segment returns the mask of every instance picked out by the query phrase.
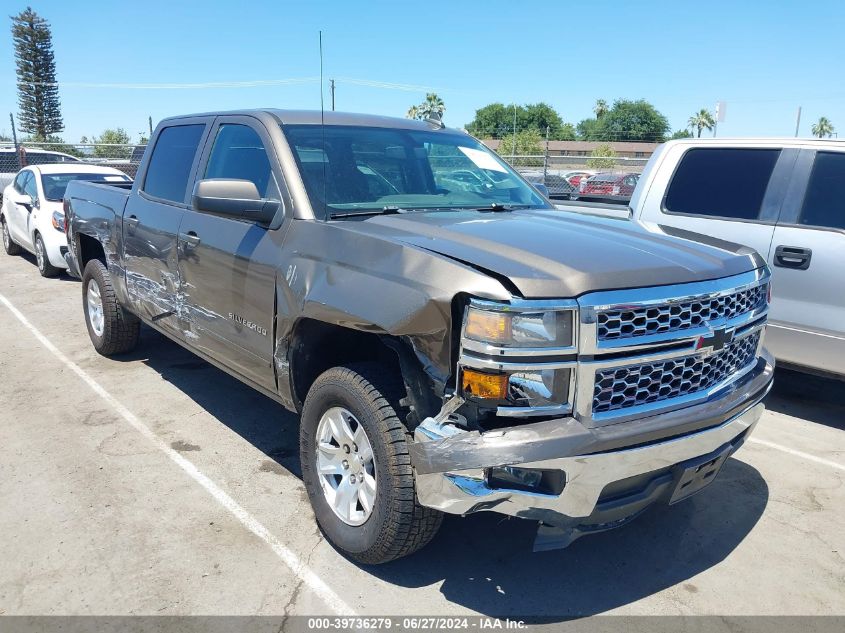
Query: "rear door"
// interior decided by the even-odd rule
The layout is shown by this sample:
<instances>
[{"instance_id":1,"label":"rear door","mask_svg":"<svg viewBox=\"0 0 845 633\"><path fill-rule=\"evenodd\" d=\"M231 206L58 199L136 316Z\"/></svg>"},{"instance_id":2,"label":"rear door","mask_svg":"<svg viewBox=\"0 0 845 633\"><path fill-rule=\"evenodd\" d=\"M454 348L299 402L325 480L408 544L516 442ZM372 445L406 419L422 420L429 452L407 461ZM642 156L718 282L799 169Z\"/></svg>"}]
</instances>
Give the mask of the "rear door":
<instances>
[{"instance_id":1,"label":"rear door","mask_svg":"<svg viewBox=\"0 0 845 633\"><path fill-rule=\"evenodd\" d=\"M783 197L799 150L768 147L678 147L673 150L683 152L660 202L648 200L642 219L647 224L677 227L728 241L753 247L765 259L768 255Z\"/></svg>"},{"instance_id":2,"label":"rear door","mask_svg":"<svg viewBox=\"0 0 845 633\"><path fill-rule=\"evenodd\" d=\"M157 135L143 178L128 200L123 219L123 255L128 293L138 313L156 322L157 326L181 336L177 318L181 306L178 295L180 288L176 248L178 228L189 199L189 187L199 162L200 151L212 117L192 119L185 119L161 129Z\"/></svg>"},{"instance_id":3,"label":"rear door","mask_svg":"<svg viewBox=\"0 0 845 633\"><path fill-rule=\"evenodd\" d=\"M191 208L185 211L179 231L179 270L184 304L183 325L192 346L226 364L233 370L264 387L275 391L273 323L275 315L275 279L282 246L282 229L269 229L250 221L217 216ZM281 170L273 152L267 152L273 145L262 123L249 116L222 116L215 120L196 180L216 178L243 179L253 182L263 198L282 200L280 189L282 183Z\"/></svg>"},{"instance_id":4,"label":"rear door","mask_svg":"<svg viewBox=\"0 0 845 633\"><path fill-rule=\"evenodd\" d=\"M775 296L771 309L768 345L780 360L821 370L845 374L845 259L845 152L802 150L780 219L775 229L769 264L773 271L773 291Z\"/></svg>"}]
</instances>

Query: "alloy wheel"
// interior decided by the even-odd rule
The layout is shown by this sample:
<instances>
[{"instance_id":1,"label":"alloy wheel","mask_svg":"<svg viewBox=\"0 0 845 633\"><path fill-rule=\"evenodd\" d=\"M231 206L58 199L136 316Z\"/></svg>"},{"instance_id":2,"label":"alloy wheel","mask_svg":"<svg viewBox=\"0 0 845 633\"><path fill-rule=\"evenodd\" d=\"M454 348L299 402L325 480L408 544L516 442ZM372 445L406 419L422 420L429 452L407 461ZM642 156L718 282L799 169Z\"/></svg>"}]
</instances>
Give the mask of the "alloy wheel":
<instances>
[{"instance_id":1,"label":"alloy wheel","mask_svg":"<svg viewBox=\"0 0 845 633\"><path fill-rule=\"evenodd\" d=\"M105 323L102 299L99 287L95 281L91 280L88 285L86 296L87 311L90 324L95 334L99 337L103 335Z\"/></svg>"},{"instance_id":2,"label":"alloy wheel","mask_svg":"<svg viewBox=\"0 0 845 633\"><path fill-rule=\"evenodd\" d=\"M376 465L371 443L363 426L350 411L341 407L334 407L327 410L318 423L316 435L316 465L321 487L328 505L340 519L348 525L359 526L366 522L372 513L375 501L377 484L375 477Z\"/></svg>"}]
</instances>

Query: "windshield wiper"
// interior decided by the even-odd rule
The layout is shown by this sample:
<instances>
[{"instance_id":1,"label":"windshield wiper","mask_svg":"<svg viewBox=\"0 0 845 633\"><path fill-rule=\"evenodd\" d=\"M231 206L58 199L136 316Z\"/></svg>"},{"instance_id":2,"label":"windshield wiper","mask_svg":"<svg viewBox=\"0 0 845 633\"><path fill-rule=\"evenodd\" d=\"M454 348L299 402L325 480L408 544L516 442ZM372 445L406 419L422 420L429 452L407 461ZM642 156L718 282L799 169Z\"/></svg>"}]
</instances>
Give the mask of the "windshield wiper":
<instances>
[{"instance_id":1,"label":"windshield wiper","mask_svg":"<svg viewBox=\"0 0 845 633\"><path fill-rule=\"evenodd\" d=\"M488 206L472 208L477 211L504 212L522 209L531 208L532 205L524 205L526 204L519 205L505 204L494 202Z\"/></svg>"},{"instance_id":2,"label":"windshield wiper","mask_svg":"<svg viewBox=\"0 0 845 633\"><path fill-rule=\"evenodd\" d=\"M329 219L339 219L353 217L384 215L407 213L410 211L404 208L392 205L388 205L380 209L372 209L355 212L333 213L329 215Z\"/></svg>"}]
</instances>

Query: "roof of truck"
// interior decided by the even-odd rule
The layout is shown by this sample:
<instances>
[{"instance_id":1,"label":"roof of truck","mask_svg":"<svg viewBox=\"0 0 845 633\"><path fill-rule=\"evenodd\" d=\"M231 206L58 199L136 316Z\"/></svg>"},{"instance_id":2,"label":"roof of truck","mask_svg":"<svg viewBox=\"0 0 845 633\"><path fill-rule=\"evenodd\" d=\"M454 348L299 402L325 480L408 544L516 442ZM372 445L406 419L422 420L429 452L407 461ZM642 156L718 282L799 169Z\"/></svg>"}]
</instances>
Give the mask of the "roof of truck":
<instances>
[{"instance_id":1,"label":"roof of truck","mask_svg":"<svg viewBox=\"0 0 845 633\"><path fill-rule=\"evenodd\" d=\"M396 117L389 117L376 115L331 111L322 112L318 110L294 110L272 109L262 109L240 110L199 113L169 117L163 122L187 118L196 117L232 115L265 117L270 116L276 119L284 125L308 124L317 125L323 123L327 125L349 125L375 127L426 130L440 129L437 125L427 121ZM453 128L452 131L460 131Z\"/></svg>"},{"instance_id":2,"label":"roof of truck","mask_svg":"<svg viewBox=\"0 0 845 633\"><path fill-rule=\"evenodd\" d=\"M809 147L813 148L826 147L841 150L845 147L845 140L794 137L719 137L715 138L692 138L678 139L667 141L666 145L694 145L724 147L760 146L781 147Z\"/></svg>"}]
</instances>

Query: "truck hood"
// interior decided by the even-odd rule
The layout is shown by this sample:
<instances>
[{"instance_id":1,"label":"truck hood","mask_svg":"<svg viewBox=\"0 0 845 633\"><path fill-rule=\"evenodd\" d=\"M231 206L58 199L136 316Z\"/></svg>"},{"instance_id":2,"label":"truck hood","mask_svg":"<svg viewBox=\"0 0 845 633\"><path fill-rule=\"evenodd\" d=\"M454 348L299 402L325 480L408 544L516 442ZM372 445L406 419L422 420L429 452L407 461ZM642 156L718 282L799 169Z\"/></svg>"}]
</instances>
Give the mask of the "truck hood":
<instances>
[{"instance_id":1,"label":"truck hood","mask_svg":"<svg viewBox=\"0 0 845 633\"><path fill-rule=\"evenodd\" d=\"M750 271L765 264L753 249L726 242L717 242L692 232L677 236L650 231L633 221L588 216L556 210L528 210L509 212L449 211L377 216L349 227L430 251L491 274L525 298L549 298L574 297L593 291L686 283L714 279Z\"/></svg>"}]
</instances>

